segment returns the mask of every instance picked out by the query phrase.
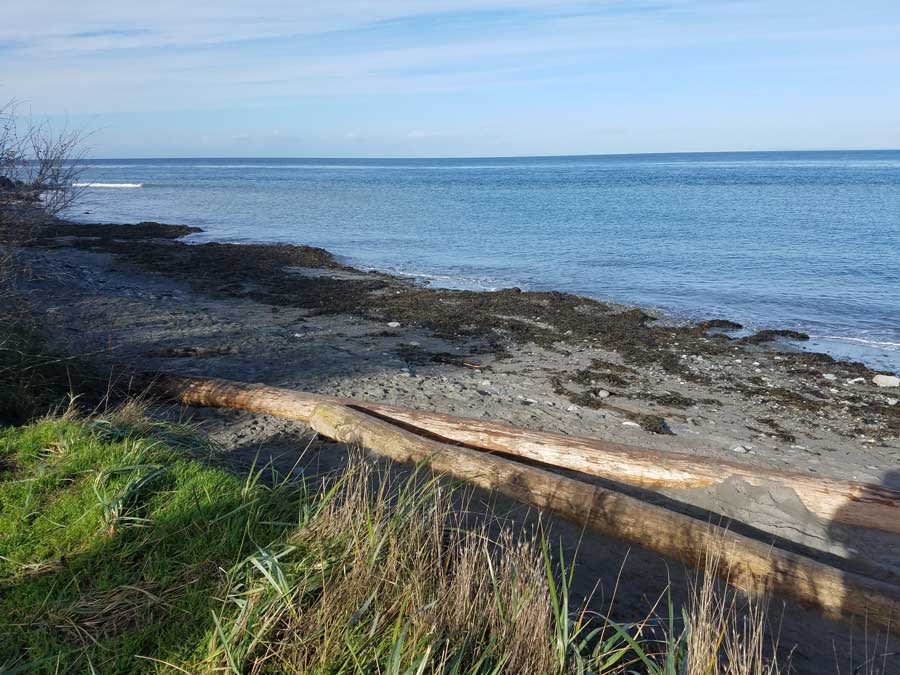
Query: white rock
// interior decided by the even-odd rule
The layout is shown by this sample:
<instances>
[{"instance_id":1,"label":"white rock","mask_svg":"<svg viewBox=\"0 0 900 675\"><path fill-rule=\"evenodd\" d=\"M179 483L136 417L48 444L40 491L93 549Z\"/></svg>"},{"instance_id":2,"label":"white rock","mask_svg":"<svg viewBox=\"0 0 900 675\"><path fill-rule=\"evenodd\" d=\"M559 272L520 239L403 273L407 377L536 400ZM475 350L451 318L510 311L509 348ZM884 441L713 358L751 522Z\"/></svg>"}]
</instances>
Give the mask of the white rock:
<instances>
[{"instance_id":1,"label":"white rock","mask_svg":"<svg viewBox=\"0 0 900 675\"><path fill-rule=\"evenodd\" d=\"M872 381L876 386L887 388L900 387L900 377L889 375L879 374L874 376Z\"/></svg>"},{"instance_id":2,"label":"white rock","mask_svg":"<svg viewBox=\"0 0 900 675\"><path fill-rule=\"evenodd\" d=\"M637 423L632 421L624 421L623 423L622 421L622 426L633 427L639 427L641 426Z\"/></svg>"},{"instance_id":3,"label":"white rock","mask_svg":"<svg viewBox=\"0 0 900 675\"><path fill-rule=\"evenodd\" d=\"M750 450L743 446L739 445L732 448L732 452L738 453L741 454L746 454L750 452Z\"/></svg>"},{"instance_id":4,"label":"white rock","mask_svg":"<svg viewBox=\"0 0 900 675\"><path fill-rule=\"evenodd\" d=\"M387 326L393 328L399 328L401 324L400 323L395 321L387 322Z\"/></svg>"},{"instance_id":5,"label":"white rock","mask_svg":"<svg viewBox=\"0 0 900 675\"><path fill-rule=\"evenodd\" d=\"M596 392L595 395L597 398L604 399L608 398L611 394L609 391L601 389Z\"/></svg>"},{"instance_id":6,"label":"white rock","mask_svg":"<svg viewBox=\"0 0 900 675\"><path fill-rule=\"evenodd\" d=\"M865 382L865 378L861 377L857 377L857 378L850 379L846 382L849 384L858 384L863 383Z\"/></svg>"},{"instance_id":7,"label":"white rock","mask_svg":"<svg viewBox=\"0 0 900 675\"><path fill-rule=\"evenodd\" d=\"M833 381L837 379L836 375L832 373L826 373L822 375L823 378L830 381Z\"/></svg>"},{"instance_id":8,"label":"white rock","mask_svg":"<svg viewBox=\"0 0 900 675\"><path fill-rule=\"evenodd\" d=\"M483 386L489 386L491 385L491 381L487 379L484 379L480 381L480 385Z\"/></svg>"},{"instance_id":9,"label":"white rock","mask_svg":"<svg viewBox=\"0 0 900 675\"><path fill-rule=\"evenodd\" d=\"M567 412L576 412L580 409L577 406L573 405L569 405L566 409Z\"/></svg>"},{"instance_id":10,"label":"white rock","mask_svg":"<svg viewBox=\"0 0 900 675\"><path fill-rule=\"evenodd\" d=\"M899 399L895 398L888 398L886 401L888 405L892 406L897 405Z\"/></svg>"}]
</instances>

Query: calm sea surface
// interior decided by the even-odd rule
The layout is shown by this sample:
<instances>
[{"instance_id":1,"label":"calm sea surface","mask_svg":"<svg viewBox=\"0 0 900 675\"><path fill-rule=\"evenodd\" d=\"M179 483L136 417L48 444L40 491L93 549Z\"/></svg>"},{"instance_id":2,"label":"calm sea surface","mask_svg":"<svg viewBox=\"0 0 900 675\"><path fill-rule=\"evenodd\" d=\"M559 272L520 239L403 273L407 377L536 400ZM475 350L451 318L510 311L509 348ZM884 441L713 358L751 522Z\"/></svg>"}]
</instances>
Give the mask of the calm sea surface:
<instances>
[{"instance_id":1,"label":"calm sea surface","mask_svg":"<svg viewBox=\"0 0 900 675\"><path fill-rule=\"evenodd\" d=\"M196 159L94 160L82 180L100 185L88 189L85 203L73 217L88 222L132 222L147 220L195 225L206 230L194 240L303 243L324 247L357 266L407 274L440 286L481 289L517 286L528 289L554 289L661 309L678 318L726 317L753 327L797 328L815 337L808 346L894 370L900 369L900 151L739 153L421 160L379 159Z\"/></svg>"}]
</instances>

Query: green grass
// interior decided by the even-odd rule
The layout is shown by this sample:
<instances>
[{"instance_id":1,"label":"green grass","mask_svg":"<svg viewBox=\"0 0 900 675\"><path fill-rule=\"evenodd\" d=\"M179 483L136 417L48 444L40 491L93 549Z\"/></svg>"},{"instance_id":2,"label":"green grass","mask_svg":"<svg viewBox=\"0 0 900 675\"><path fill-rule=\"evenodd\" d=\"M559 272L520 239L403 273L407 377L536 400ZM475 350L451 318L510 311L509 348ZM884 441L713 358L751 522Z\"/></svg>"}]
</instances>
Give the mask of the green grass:
<instances>
[{"instance_id":1,"label":"green grass","mask_svg":"<svg viewBox=\"0 0 900 675\"><path fill-rule=\"evenodd\" d=\"M303 491L285 485L272 489L249 483L222 470L205 466L166 445L105 425L53 420L0 432L0 615L6 619L0 629L0 670L18 667L27 670L121 672L152 668L152 661L135 661L136 654L173 662L190 662L200 658L213 626L212 613L220 604L215 599L228 569L244 556L269 544L297 526L298 504L307 498Z\"/></svg>"},{"instance_id":2,"label":"green grass","mask_svg":"<svg viewBox=\"0 0 900 675\"><path fill-rule=\"evenodd\" d=\"M751 666L733 673L773 673L754 637L729 642L724 632L734 617L705 580L683 619L669 601L662 618L621 625L568 604L573 568L565 565L540 532L513 532L490 522L475 524L464 521L458 495L446 482L419 471L402 479L386 475L358 456L339 476L319 484L283 480L265 468L240 477L214 464L214 455L192 436L191 430L149 420L133 404L111 416L92 419L46 418L25 427L0 428L0 672L410 673L564 673L633 672L671 675L719 672L711 664L744 660Z\"/></svg>"}]
</instances>

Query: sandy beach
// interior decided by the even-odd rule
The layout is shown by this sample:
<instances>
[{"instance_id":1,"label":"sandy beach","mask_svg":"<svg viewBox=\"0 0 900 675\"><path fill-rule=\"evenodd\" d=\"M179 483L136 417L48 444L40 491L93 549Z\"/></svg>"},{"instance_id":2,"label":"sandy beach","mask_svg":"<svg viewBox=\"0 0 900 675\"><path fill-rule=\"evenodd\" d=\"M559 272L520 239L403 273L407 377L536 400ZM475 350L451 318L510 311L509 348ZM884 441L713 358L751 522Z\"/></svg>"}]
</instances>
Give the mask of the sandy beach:
<instances>
[{"instance_id":1,"label":"sandy beach","mask_svg":"<svg viewBox=\"0 0 900 675\"><path fill-rule=\"evenodd\" d=\"M744 462L751 465L900 487L900 389L875 386L875 370L790 348L776 330L738 339L721 334L722 322L675 326L645 311L558 293L534 293L511 289L490 293L430 289L404 279L350 268L322 249L287 245L187 244L179 240L193 229L152 223L116 226L59 223L47 227L24 254L34 274L26 289L31 304L47 317L54 341L73 354L83 354L116 381L160 371L228 378L510 423L524 428L591 437L655 449ZM660 495L625 489L706 519L735 518L734 529L876 578L900 581L900 536L825 522L810 514L791 491L754 487L736 479L712 488L668 491ZM334 469L342 460L334 444L316 442L302 425L250 414L194 409L190 413L238 464L251 462L260 454L289 469L305 449L304 462ZM683 572L659 558L557 523L569 551L579 548L579 586L585 595L598 579L607 598L624 559L622 594L615 610L627 615L652 601L671 574L677 591L686 587ZM801 670L834 664L832 650L809 644L808 621L822 626L814 643L847 640L847 630L789 606L781 635L782 645L806 642L793 657ZM511 503L501 510L516 513Z\"/></svg>"}]
</instances>

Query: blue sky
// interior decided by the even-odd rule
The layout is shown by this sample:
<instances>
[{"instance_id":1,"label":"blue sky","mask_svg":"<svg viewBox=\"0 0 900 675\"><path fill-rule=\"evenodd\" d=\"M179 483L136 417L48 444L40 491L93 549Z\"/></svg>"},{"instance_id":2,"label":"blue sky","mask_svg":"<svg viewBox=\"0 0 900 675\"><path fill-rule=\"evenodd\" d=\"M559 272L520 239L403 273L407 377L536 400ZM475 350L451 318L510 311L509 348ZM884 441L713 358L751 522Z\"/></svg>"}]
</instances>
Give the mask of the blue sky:
<instances>
[{"instance_id":1,"label":"blue sky","mask_svg":"<svg viewBox=\"0 0 900 675\"><path fill-rule=\"evenodd\" d=\"M33 114L92 130L93 156L462 156L781 149L900 148L900 5L899 1L761 0L556 0L296 0L153 0L33 0L4 6L0 28L0 98L24 101Z\"/></svg>"}]
</instances>

